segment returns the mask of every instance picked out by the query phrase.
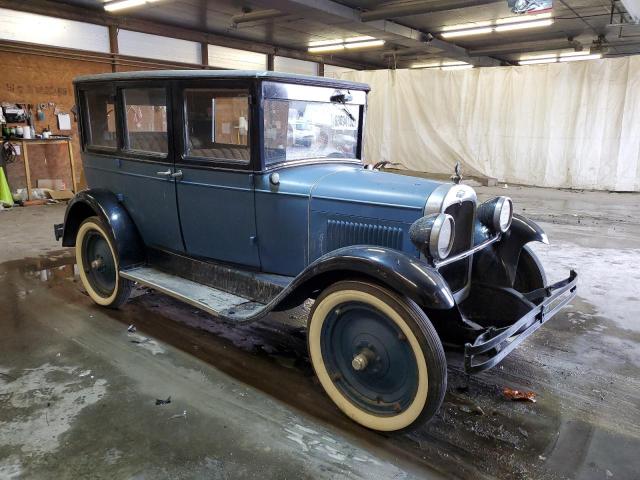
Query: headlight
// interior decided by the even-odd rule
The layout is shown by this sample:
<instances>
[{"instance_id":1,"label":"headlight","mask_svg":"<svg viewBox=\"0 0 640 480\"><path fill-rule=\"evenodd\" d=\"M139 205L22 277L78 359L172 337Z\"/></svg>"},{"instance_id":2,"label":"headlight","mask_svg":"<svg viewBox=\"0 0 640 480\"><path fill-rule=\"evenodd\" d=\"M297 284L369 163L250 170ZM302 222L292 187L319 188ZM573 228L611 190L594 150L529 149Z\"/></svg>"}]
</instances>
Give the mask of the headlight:
<instances>
[{"instance_id":1,"label":"headlight","mask_svg":"<svg viewBox=\"0 0 640 480\"><path fill-rule=\"evenodd\" d=\"M441 213L423 217L414 222L411 227L409 232L411 240L421 252L430 256L435 259L442 260L446 258L450 253L454 243L455 227L455 222L451 215Z\"/></svg>"},{"instance_id":2,"label":"headlight","mask_svg":"<svg viewBox=\"0 0 640 480\"><path fill-rule=\"evenodd\" d=\"M506 232L511 225L513 214L513 207L512 200L508 197L500 196L485 202L479 206L477 214L479 221L496 232Z\"/></svg>"}]
</instances>

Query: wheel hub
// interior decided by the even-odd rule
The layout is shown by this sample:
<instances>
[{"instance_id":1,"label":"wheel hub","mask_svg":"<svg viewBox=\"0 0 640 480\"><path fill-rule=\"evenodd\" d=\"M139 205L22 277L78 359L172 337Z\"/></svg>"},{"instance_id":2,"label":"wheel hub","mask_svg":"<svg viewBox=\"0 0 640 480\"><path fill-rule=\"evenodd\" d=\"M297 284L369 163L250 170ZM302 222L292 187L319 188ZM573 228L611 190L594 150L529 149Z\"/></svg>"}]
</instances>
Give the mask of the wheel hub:
<instances>
[{"instance_id":1,"label":"wheel hub","mask_svg":"<svg viewBox=\"0 0 640 480\"><path fill-rule=\"evenodd\" d=\"M396 414L410 405L417 388L417 366L412 349L399 328L387 317L378 310L365 303L353 301L339 304L330 312L323 325L321 346L325 363L330 376L336 387L353 403L371 413L384 416Z\"/></svg>"},{"instance_id":2,"label":"wheel hub","mask_svg":"<svg viewBox=\"0 0 640 480\"><path fill-rule=\"evenodd\" d=\"M370 349L366 348L352 358L352 366L354 370L359 371L364 371L375 358L375 354Z\"/></svg>"}]
</instances>

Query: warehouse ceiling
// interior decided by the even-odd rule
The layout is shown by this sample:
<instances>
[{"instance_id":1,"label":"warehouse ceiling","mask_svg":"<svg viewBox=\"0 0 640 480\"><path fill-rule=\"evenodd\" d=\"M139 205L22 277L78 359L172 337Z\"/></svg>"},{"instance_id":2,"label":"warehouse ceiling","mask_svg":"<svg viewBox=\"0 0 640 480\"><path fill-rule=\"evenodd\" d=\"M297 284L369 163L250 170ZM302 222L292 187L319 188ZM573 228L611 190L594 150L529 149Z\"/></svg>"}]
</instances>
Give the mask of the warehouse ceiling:
<instances>
[{"instance_id":1,"label":"warehouse ceiling","mask_svg":"<svg viewBox=\"0 0 640 480\"><path fill-rule=\"evenodd\" d=\"M139 19L307 52L310 44L363 36L384 40L384 45L367 48L345 48L338 52L318 52L318 58L328 63L337 60L347 60L366 68L395 67L402 68L430 61L455 60L480 65L514 64L523 56L552 51L593 49L610 56L640 53L640 26L633 23L621 2L602 0L553 0L552 25L451 38L444 38L441 34L454 25L487 22L495 24L496 20L515 16L505 1L472 0L420 0L385 2L374 0L174 0L150 0L144 5L107 13L102 0L66 0L62 2L49 1L45 3L64 3L112 16Z\"/></svg>"}]
</instances>

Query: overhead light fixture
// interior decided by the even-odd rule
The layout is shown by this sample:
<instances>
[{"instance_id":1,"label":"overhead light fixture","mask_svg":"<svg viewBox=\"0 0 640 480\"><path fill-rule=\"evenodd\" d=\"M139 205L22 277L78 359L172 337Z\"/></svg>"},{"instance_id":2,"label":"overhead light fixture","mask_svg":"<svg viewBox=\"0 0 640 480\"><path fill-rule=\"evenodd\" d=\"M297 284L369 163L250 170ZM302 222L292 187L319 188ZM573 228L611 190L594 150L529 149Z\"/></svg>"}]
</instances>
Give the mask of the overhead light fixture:
<instances>
[{"instance_id":1,"label":"overhead light fixture","mask_svg":"<svg viewBox=\"0 0 640 480\"><path fill-rule=\"evenodd\" d=\"M443 66L442 65L441 70L445 71L446 70L464 70L473 68L474 66L470 64L459 64L457 65L451 65Z\"/></svg>"},{"instance_id":2,"label":"overhead light fixture","mask_svg":"<svg viewBox=\"0 0 640 480\"><path fill-rule=\"evenodd\" d=\"M118 1L113 1L104 5L104 10L112 12L143 5L148 3L152 3L159 0L116 0Z\"/></svg>"},{"instance_id":3,"label":"overhead light fixture","mask_svg":"<svg viewBox=\"0 0 640 480\"><path fill-rule=\"evenodd\" d=\"M561 57L567 57L582 56L586 56L591 54L592 53L588 50L584 50L582 51L578 51L562 52L558 55Z\"/></svg>"},{"instance_id":4,"label":"overhead light fixture","mask_svg":"<svg viewBox=\"0 0 640 480\"><path fill-rule=\"evenodd\" d=\"M343 40L322 40L320 41L313 41L308 43L308 47L315 47L319 46L332 45L341 44Z\"/></svg>"},{"instance_id":5,"label":"overhead light fixture","mask_svg":"<svg viewBox=\"0 0 640 480\"><path fill-rule=\"evenodd\" d=\"M436 62L432 63L420 64L415 64L409 67L412 69L431 69L438 68L442 70L460 70L469 69L475 66L466 62L456 61L447 61L438 63Z\"/></svg>"},{"instance_id":6,"label":"overhead light fixture","mask_svg":"<svg viewBox=\"0 0 640 480\"><path fill-rule=\"evenodd\" d=\"M383 40L372 40L368 41L364 41L352 43L346 43L344 46L348 49L368 48L369 47L381 46L384 45L385 41Z\"/></svg>"},{"instance_id":7,"label":"overhead light fixture","mask_svg":"<svg viewBox=\"0 0 640 480\"><path fill-rule=\"evenodd\" d=\"M540 64L551 63L555 63L558 61L557 57L545 57L545 58L522 60L518 61L519 65L527 65Z\"/></svg>"},{"instance_id":8,"label":"overhead light fixture","mask_svg":"<svg viewBox=\"0 0 640 480\"><path fill-rule=\"evenodd\" d=\"M475 28L463 30L455 31L442 32L441 35L444 38L453 38L465 36L469 36L490 33L493 31L493 27L483 27L481 28Z\"/></svg>"},{"instance_id":9,"label":"overhead light fixture","mask_svg":"<svg viewBox=\"0 0 640 480\"><path fill-rule=\"evenodd\" d=\"M536 28L553 25L554 21L553 19L543 19L545 20L540 20L528 22L520 22L508 24L499 25L495 27L495 32L500 32L518 30L532 28Z\"/></svg>"},{"instance_id":10,"label":"overhead light fixture","mask_svg":"<svg viewBox=\"0 0 640 480\"><path fill-rule=\"evenodd\" d=\"M370 36L358 36L354 37L351 37L344 40L345 43L355 42L359 42L371 40L376 40L374 37Z\"/></svg>"},{"instance_id":11,"label":"overhead light fixture","mask_svg":"<svg viewBox=\"0 0 640 480\"><path fill-rule=\"evenodd\" d=\"M537 28L550 25L554 23L551 12L541 13L543 14L531 15L524 15L516 17L510 17L498 19L494 21L488 21L460 24L443 27L440 36L444 38L453 38L476 35L487 34L494 32L500 32L530 28Z\"/></svg>"},{"instance_id":12,"label":"overhead light fixture","mask_svg":"<svg viewBox=\"0 0 640 480\"><path fill-rule=\"evenodd\" d=\"M491 21L482 21L478 22L475 22L445 26L441 29L443 31L462 30L466 29L470 29L474 28L481 27L491 26Z\"/></svg>"},{"instance_id":13,"label":"overhead light fixture","mask_svg":"<svg viewBox=\"0 0 640 480\"><path fill-rule=\"evenodd\" d=\"M579 61L596 59L600 59L602 58L602 54L598 53L599 54L580 55L563 57L559 58L560 63L561 62L568 62Z\"/></svg>"},{"instance_id":14,"label":"overhead light fixture","mask_svg":"<svg viewBox=\"0 0 640 480\"><path fill-rule=\"evenodd\" d=\"M545 19L552 19L552 12L544 12L546 13L537 14L533 15L529 14L511 17L507 17L495 20L495 25L516 23L525 22L530 22Z\"/></svg>"},{"instance_id":15,"label":"overhead light fixture","mask_svg":"<svg viewBox=\"0 0 640 480\"><path fill-rule=\"evenodd\" d=\"M563 62L569 62L586 60L599 59L604 55L601 53L592 53L587 50L583 51L576 51L564 52L523 57L518 61L519 65L528 65Z\"/></svg>"},{"instance_id":16,"label":"overhead light fixture","mask_svg":"<svg viewBox=\"0 0 640 480\"><path fill-rule=\"evenodd\" d=\"M356 49L380 46L384 45L385 41L376 39L374 37L366 36L360 36L356 37L352 37L345 39L316 41L308 43L308 53L318 53L336 51L347 49Z\"/></svg>"},{"instance_id":17,"label":"overhead light fixture","mask_svg":"<svg viewBox=\"0 0 640 480\"><path fill-rule=\"evenodd\" d=\"M323 46L309 47L308 50L309 53L319 53L324 52L337 51L344 50L344 46L343 44L340 44L336 45L329 45Z\"/></svg>"}]
</instances>

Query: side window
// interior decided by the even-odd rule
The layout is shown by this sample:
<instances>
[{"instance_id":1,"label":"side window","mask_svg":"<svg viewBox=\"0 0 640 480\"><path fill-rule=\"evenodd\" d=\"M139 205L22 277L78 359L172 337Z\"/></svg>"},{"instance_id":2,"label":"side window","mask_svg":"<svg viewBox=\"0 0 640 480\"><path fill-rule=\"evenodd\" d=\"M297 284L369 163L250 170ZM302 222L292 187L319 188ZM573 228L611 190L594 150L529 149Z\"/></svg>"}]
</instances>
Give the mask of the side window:
<instances>
[{"instance_id":1,"label":"side window","mask_svg":"<svg viewBox=\"0 0 640 480\"><path fill-rule=\"evenodd\" d=\"M231 160L249 162L249 140L248 136L249 114L249 97L247 91L228 91L197 89L188 89L184 92L187 124L186 129L186 156L210 159Z\"/></svg>"},{"instance_id":2,"label":"side window","mask_svg":"<svg viewBox=\"0 0 640 480\"><path fill-rule=\"evenodd\" d=\"M126 115L126 137L125 147L131 150L159 154L167 154L168 150L167 129L167 91L163 88L131 88L123 90L123 102Z\"/></svg>"},{"instance_id":3,"label":"side window","mask_svg":"<svg viewBox=\"0 0 640 480\"><path fill-rule=\"evenodd\" d=\"M107 89L98 89L96 90L86 90L83 94L85 99L86 109L86 143L88 147L109 148L118 148L116 128L115 94Z\"/></svg>"}]
</instances>

